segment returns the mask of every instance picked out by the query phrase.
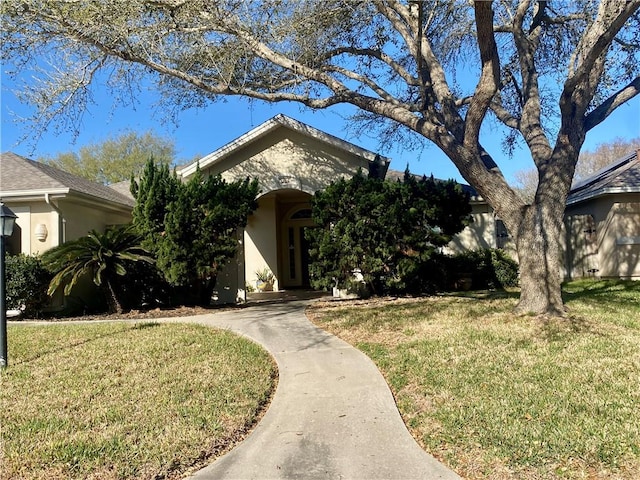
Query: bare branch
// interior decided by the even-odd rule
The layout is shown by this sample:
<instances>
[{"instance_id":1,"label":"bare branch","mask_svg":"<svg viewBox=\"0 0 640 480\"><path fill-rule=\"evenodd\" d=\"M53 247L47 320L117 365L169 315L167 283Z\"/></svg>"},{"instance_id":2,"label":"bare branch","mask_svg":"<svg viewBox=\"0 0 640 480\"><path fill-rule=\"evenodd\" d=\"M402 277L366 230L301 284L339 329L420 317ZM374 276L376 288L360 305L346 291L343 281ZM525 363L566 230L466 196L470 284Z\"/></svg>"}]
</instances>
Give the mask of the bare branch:
<instances>
[{"instance_id":1,"label":"bare branch","mask_svg":"<svg viewBox=\"0 0 640 480\"><path fill-rule=\"evenodd\" d=\"M493 98L498 89L498 85L500 74L499 58L493 30L493 13L491 3L478 1L474 3L478 38L478 44L482 66L482 71L465 119L465 126L464 143L467 148L473 151L478 146L480 127Z\"/></svg>"},{"instance_id":2,"label":"bare branch","mask_svg":"<svg viewBox=\"0 0 640 480\"><path fill-rule=\"evenodd\" d=\"M640 77L636 77L634 80L624 87L613 94L605 101L593 110L585 117L584 124L585 131L588 131L603 122L617 108L629 100L640 94Z\"/></svg>"}]
</instances>

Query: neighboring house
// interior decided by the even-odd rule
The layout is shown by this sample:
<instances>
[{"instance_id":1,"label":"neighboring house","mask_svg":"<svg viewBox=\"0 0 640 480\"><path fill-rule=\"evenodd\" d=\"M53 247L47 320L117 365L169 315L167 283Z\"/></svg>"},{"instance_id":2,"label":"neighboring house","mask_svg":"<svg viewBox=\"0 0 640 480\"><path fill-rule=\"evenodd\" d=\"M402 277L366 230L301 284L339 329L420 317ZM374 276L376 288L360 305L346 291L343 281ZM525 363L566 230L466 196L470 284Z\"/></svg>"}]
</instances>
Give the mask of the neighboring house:
<instances>
[{"instance_id":1,"label":"neighboring house","mask_svg":"<svg viewBox=\"0 0 640 480\"><path fill-rule=\"evenodd\" d=\"M565 220L567 236L566 267L566 277L571 278L593 276L607 278L640 279L640 165L639 152L635 151L573 186L569 195L565 212Z\"/></svg>"},{"instance_id":2,"label":"neighboring house","mask_svg":"<svg viewBox=\"0 0 640 480\"><path fill-rule=\"evenodd\" d=\"M100 231L111 225L129 223L134 202L133 198L108 187L71 174L51 166L25 158L10 152L0 153L0 200L18 216L14 233L7 241L7 252L13 254L37 254L70 240L84 236L93 229Z\"/></svg>"}]
</instances>

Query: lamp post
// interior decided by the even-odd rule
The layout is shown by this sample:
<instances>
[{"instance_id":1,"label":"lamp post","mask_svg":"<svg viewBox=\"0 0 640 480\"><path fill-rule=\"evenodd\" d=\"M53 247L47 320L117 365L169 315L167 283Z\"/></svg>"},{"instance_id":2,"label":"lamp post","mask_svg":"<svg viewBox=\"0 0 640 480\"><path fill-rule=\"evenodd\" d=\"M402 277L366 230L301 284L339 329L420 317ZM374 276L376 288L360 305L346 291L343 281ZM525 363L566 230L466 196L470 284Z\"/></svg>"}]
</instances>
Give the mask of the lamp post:
<instances>
[{"instance_id":1,"label":"lamp post","mask_svg":"<svg viewBox=\"0 0 640 480\"><path fill-rule=\"evenodd\" d=\"M6 295L5 278L6 274L5 263L5 239L12 235L15 223L17 217L13 211L0 202L0 369L5 369L8 365L7 334L6 305Z\"/></svg>"}]
</instances>

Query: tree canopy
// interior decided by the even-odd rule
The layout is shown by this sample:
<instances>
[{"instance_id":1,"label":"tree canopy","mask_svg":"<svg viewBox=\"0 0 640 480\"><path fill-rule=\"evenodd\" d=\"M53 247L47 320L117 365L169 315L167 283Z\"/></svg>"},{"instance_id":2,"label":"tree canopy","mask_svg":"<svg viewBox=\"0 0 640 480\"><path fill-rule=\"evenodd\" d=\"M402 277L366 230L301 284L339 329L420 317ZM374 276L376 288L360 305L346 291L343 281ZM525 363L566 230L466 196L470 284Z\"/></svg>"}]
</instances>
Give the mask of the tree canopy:
<instances>
[{"instance_id":1,"label":"tree canopy","mask_svg":"<svg viewBox=\"0 0 640 480\"><path fill-rule=\"evenodd\" d=\"M560 242L563 210L586 132L607 119L616 108L640 93L640 0L561 1L507 0L484 1L450 0L417 1L407 0L264 0L259 2L182 0L5 0L2 4L2 55L15 64L18 79L29 68L36 69L38 82L25 82L22 98L38 107L35 120L46 126L55 118L65 118L73 124L91 100L91 84L101 72L116 101L127 101L136 89L154 80L166 112L203 106L229 95L240 95L270 102L294 101L316 110L346 103L359 109L356 118L362 128L379 130L389 144L398 139L429 140L439 147L504 222L516 241L521 268L522 289L518 310L562 315ZM525 202L508 183L496 161L501 152L489 152L482 146L481 129L490 119L506 128L505 147L519 143L527 147L541 179L532 202ZM42 59L52 59L49 69Z\"/></svg>"},{"instance_id":2,"label":"tree canopy","mask_svg":"<svg viewBox=\"0 0 640 480\"><path fill-rule=\"evenodd\" d=\"M82 146L77 153L72 151L60 153L53 157L45 157L38 160L74 174L104 184L109 184L129 180L132 175L136 176L140 175L148 159L152 157L156 162L170 164L175 161L175 149L173 141L158 136L149 131L142 134L134 132L126 132L102 141Z\"/></svg>"}]
</instances>

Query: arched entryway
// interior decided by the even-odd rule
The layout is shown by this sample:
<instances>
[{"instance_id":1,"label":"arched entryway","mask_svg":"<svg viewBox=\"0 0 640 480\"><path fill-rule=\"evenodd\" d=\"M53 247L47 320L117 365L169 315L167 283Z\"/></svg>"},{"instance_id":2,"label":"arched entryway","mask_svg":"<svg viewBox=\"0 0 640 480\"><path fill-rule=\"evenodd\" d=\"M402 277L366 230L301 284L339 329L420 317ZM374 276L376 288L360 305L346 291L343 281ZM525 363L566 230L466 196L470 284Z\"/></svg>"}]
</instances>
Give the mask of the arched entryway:
<instances>
[{"instance_id":1,"label":"arched entryway","mask_svg":"<svg viewBox=\"0 0 640 480\"><path fill-rule=\"evenodd\" d=\"M249 291L256 283L258 271L270 270L275 276L274 289L278 290L309 287L308 248L304 233L305 229L314 225L311 216L310 194L296 189L277 189L269 192L258 198L258 209L250 216L244 235L244 252L245 276Z\"/></svg>"}]
</instances>

